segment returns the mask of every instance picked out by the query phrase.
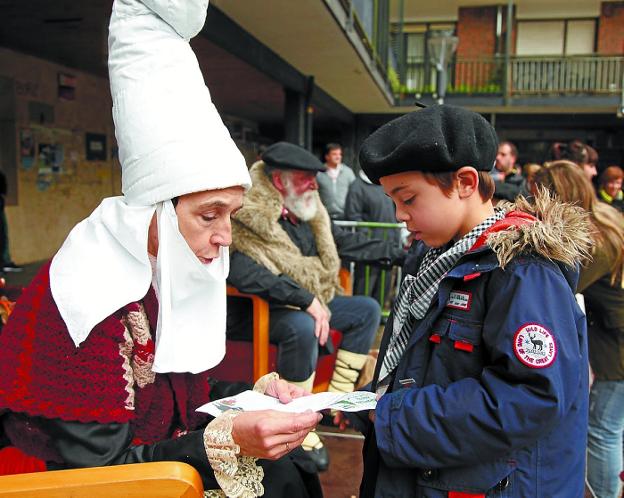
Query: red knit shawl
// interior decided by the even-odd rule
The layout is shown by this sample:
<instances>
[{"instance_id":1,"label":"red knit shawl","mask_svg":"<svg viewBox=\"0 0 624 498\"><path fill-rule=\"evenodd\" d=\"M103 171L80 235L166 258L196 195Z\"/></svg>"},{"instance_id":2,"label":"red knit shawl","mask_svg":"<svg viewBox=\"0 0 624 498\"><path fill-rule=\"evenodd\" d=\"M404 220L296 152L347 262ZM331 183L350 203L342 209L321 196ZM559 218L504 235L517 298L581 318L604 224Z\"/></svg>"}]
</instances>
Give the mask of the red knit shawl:
<instances>
[{"instance_id":1,"label":"red knit shawl","mask_svg":"<svg viewBox=\"0 0 624 498\"><path fill-rule=\"evenodd\" d=\"M154 382L140 389L128 373L128 355L121 352L127 342L128 334L122 320L127 313L140 310L138 302L129 304L99 323L79 347L75 347L51 295L48 264L44 265L28 288L24 291L0 337L0 413L5 410L49 418L58 418L68 421L111 423L132 422L138 442L151 442L169 437L177 431L193 429L206 419L194 412L196 407L208 400L209 387L206 374L156 374ZM153 290L142 300L151 325L151 330L155 330L158 306ZM135 344L130 354L144 358L153 355L153 340L146 347ZM133 390L134 394L133 403L128 401Z\"/></svg>"}]
</instances>

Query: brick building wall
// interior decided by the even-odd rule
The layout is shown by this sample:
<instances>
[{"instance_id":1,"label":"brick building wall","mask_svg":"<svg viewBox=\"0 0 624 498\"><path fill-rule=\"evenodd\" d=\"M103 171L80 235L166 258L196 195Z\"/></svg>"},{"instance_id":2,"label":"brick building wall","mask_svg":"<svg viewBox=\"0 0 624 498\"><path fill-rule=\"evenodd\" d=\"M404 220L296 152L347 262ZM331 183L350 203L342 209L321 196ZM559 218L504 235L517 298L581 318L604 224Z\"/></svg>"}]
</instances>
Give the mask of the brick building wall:
<instances>
[{"instance_id":1,"label":"brick building wall","mask_svg":"<svg viewBox=\"0 0 624 498\"><path fill-rule=\"evenodd\" d=\"M478 92L483 93L496 93L501 91L502 80L503 76L502 57L497 62L493 58L497 51L496 27L498 6L484 6L482 7L460 7L458 11L457 34L459 41L456 55L458 60L455 69L455 78L454 85L457 92L464 93ZM499 40L499 54L504 53L505 47L506 9L502 9L503 25L501 40ZM515 48L515 39L512 39L512 54ZM515 36L515 29L511 36Z\"/></svg>"},{"instance_id":2,"label":"brick building wall","mask_svg":"<svg viewBox=\"0 0 624 498\"><path fill-rule=\"evenodd\" d=\"M619 1L615 2L602 2L598 30L598 34L597 53L606 55L624 54L624 1Z\"/></svg>"},{"instance_id":3,"label":"brick building wall","mask_svg":"<svg viewBox=\"0 0 624 498\"><path fill-rule=\"evenodd\" d=\"M457 51L457 56L461 58L470 58L475 57L490 56L495 53L496 43L496 14L497 10L495 6L488 6L484 7L460 7L458 12L457 33L459 40Z\"/></svg>"}]
</instances>

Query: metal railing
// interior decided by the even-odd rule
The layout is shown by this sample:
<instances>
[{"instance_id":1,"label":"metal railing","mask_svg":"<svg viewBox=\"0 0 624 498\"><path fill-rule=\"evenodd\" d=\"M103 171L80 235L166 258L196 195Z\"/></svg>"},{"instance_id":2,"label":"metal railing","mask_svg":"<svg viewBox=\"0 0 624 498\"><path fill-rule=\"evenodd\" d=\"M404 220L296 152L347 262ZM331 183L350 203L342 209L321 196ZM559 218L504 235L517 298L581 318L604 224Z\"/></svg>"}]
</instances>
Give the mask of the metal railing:
<instances>
[{"instance_id":1,"label":"metal railing","mask_svg":"<svg viewBox=\"0 0 624 498\"><path fill-rule=\"evenodd\" d=\"M508 89L504 87L506 70L503 55L483 58L457 58L449 69L447 93L464 94L505 94L516 96L541 94L546 95L586 95L619 94L623 90L624 67L624 56L568 56L550 57L514 56L510 57ZM433 92L431 69L423 61L413 62L408 61L406 71L405 82L407 89L410 93L424 94Z\"/></svg>"},{"instance_id":2,"label":"metal railing","mask_svg":"<svg viewBox=\"0 0 624 498\"><path fill-rule=\"evenodd\" d=\"M338 0L349 17L348 25L350 29L354 29L370 56L374 65L381 75L387 80L388 64L388 56L390 40L389 23L389 7L388 0L379 1L361 0Z\"/></svg>"},{"instance_id":3,"label":"metal railing","mask_svg":"<svg viewBox=\"0 0 624 498\"><path fill-rule=\"evenodd\" d=\"M390 270L368 264L350 262L349 268L354 294L370 296L378 300L382 309L382 315L385 319L389 316L392 306L392 301L399 289L401 280L401 268L396 267ZM332 221L336 225L354 232L365 232L369 238L378 238L384 240L388 240L391 232L399 232L396 237L398 245L402 244L401 232L406 228L404 223L393 223L346 221ZM392 278L396 279L393 286Z\"/></svg>"},{"instance_id":4,"label":"metal railing","mask_svg":"<svg viewBox=\"0 0 624 498\"><path fill-rule=\"evenodd\" d=\"M512 57L511 62L511 94L599 94L618 93L621 89L624 64L624 57L610 56L573 56L569 57Z\"/></svg>"}]
</instances>

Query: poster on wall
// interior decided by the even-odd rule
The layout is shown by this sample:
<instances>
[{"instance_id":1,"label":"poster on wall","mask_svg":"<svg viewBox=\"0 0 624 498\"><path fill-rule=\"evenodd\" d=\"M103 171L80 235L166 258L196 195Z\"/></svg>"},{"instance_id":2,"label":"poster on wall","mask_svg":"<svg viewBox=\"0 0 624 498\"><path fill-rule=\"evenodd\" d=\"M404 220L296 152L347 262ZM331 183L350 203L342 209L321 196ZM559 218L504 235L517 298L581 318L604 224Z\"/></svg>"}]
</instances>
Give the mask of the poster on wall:
<instances>
[{"instance_id":1,"label":"poster on wall","mask_svg":"<svg viewBox=\"0 0 624 498\"><path fill-rule=\"evenodd\" d=\"M35 159L35 143L33 134L31 129L21 129L20 132L20 161L21 167L27 170L33 166Z\"/></svg>"},{"instance_id":2,"label":"poster on wall","mask_svg":"<svg viewBox=\"0 0 624 498\"><path fill-rule=\"evenodd\" d=\"M86 145L86 161L105 161L107 157L106 135L104 134L86 133L85 141Z\"/></svg>"},{"instance_id":3,"label":"poster on wall","mask_svg":"<svg viewBox=\"0 0 624 498\"><path fill-rule=\"evenodd\" d=\"M38 164L36 186L39 191L45 191L49 188L53 181L52 170L52 164L54 152L54 147L52 144L40 143L38 146Z\"/></svg>"},{"instance_id":4,"label":"poster on wall","mask_svg":"<svg viewBox=\"0 0 624 498\"><path fill-rule=\"evenodd\" d=\"M61 144L56 144L54 147L54 154L52 160L52 172L56 174L64 173L63 172L64 150L64 146Z\"/></svg>"},{"instance_id":5,"label":"poster on wall","mask_svg":"<svg viewBox=\"0 0 624 498\"><path fill-rule=\"evenodd\" d=\"M38 190L43 191L47 190L53 184L55 175L59 174L63 172L64 148L62 144L52 144L40 143L38 149L38 166L36 183Z\"/></svg>"},{"instance_id":6,"label":"poster on wall","mask_svg":"<svg viewBox=\"0 0 624 498\"><path fill-rule=\"evenodd\" d=\"M76 77L70 74L62 73L58 73L58 96L60 99L72 101L75 100L76 81Z\"/></svg>"}]
</instances>

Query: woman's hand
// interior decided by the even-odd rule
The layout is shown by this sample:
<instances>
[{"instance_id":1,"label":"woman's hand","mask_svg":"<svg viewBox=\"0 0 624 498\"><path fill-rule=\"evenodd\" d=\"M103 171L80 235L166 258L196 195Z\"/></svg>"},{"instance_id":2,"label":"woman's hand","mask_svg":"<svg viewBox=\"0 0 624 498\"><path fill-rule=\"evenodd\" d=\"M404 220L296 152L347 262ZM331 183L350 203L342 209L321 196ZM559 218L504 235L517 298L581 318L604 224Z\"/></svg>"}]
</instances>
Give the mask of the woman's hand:
<instances>
[{"instance_id":1,"label":"woman's hand","mask_svg":"<svg viewBox=\"0 0 624 498\"><path fill-rule=\"evenodd\" d=\"M270 382L265 391L266 395L279 399L281 403L288 403L294 399L304 396L310 395L311 393L298 386L289 383L282 379L277 379Z\"/></svg>"},{"instance_id":2,"label":"woman's hand","mask_svg":"<svg viewBox=\"0 0 624 498\"><path fill-rule=\"evenodd\" d=\"M302 413L288 413L271 410L243 412L233 419L232 437L234 441L240 448L240 455L274 460L280 458L301 444L306 435L314 428L322 418L319 413L309 411Z\"/></svg>"}]
</instances>

